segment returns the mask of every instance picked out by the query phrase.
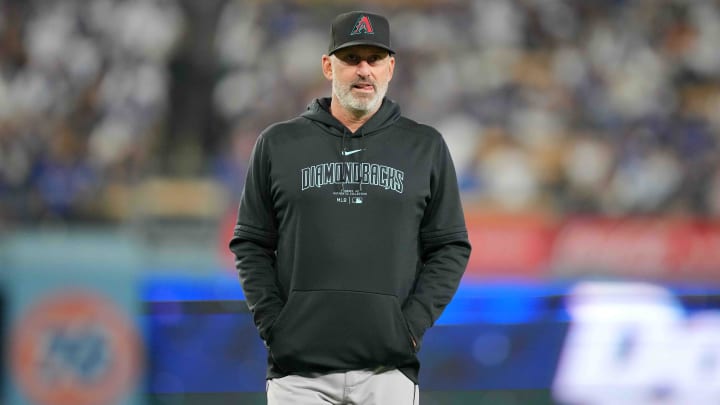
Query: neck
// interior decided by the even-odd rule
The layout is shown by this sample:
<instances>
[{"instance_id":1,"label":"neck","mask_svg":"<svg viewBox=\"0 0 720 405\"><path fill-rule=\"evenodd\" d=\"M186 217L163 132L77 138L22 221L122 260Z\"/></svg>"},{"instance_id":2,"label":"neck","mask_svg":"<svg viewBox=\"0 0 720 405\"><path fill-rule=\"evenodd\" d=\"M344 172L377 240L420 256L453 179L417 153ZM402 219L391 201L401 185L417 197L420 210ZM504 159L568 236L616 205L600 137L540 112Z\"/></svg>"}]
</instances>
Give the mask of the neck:
<instances>
[{"instance_id":1,"label":"neck","mask_svg":"<svg viewBox=\"0 0 720 405\"><path fill-rule=\"evenodd\" d=\"M349 110L343 107L337 99L333 95L331 102L330 109L331 115L335 118L353 133L365 124L378 110L379 106L371 111L363 111Z\"/></svg>"}]
</instances>

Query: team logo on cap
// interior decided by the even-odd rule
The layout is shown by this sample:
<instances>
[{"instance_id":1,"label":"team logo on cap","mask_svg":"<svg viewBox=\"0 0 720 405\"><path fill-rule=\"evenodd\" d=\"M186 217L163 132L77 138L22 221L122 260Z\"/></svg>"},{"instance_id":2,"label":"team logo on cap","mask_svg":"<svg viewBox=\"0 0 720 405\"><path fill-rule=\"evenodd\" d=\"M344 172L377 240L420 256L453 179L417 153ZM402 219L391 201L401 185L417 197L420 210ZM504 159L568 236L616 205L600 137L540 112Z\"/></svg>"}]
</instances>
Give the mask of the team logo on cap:
<instances>
[{"instance_id":1,"label":"team logo on cap","mask_svg":"<svg viewBox=\"0 0 720 405\"><path fill-rule=\"evenodd\" d=\"M365 15L361 15L356 22L353 29L349 35L366 34L374 34L374 30L370 21L369 17Z\"/></svg>"}]
</instances>

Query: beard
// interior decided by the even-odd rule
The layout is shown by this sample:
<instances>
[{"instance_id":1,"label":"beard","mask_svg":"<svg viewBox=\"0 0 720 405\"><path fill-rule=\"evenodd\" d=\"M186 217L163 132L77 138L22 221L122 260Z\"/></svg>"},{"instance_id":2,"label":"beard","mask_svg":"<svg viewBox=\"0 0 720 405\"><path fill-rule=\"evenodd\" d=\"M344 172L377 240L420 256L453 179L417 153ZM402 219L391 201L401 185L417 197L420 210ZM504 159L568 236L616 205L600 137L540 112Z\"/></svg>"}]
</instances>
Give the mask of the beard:
<instances>
[{"instance_id":1,"label":"beard","mask_svg":"<svg viewBox=\"0 0 720 405\"><path fill-rule=\"evenodd\" d=\"M342 106L347 110L352 112L357 115L364 115L376 111L385 95L388 88L388 83L370 82L375 90L373 95L356 96L352 91L355 84L362 83L368 83L367 81L357 80L351 83L342 83L337 80L332 80L333 91Z\"/></svg>"}]
</instances>

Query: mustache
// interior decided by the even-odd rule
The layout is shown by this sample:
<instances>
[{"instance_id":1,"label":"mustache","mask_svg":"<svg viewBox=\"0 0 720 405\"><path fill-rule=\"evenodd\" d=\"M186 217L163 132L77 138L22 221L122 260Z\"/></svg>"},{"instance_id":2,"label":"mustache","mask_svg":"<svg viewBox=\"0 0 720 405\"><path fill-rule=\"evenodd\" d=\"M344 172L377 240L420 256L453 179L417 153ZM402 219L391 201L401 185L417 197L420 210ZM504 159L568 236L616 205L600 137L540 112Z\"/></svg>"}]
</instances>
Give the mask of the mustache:
<instances>
[{"instance_id":1,"label":"mustache","mask_svg":"<svg viewBox=\"0 0 720 405\"><path fill-rule=\"evenodd\" d=\"M373 81L364 80L360 79L362 80L357 80L353 82L352 82L350 86L353 87L360 85L369 85L373 87L375 89L377 89L377 86L375 82Z\"/></svg>"}]
</instances>

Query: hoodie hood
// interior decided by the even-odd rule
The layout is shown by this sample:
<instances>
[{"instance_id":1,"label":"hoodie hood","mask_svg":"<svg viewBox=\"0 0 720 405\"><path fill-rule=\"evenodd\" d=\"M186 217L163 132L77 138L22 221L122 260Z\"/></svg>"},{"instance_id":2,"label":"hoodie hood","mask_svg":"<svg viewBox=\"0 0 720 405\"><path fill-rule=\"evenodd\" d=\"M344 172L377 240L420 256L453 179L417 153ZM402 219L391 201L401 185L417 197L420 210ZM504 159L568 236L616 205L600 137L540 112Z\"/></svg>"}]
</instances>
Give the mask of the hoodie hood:
<instances>
[{"instance_id":1,"label":"hoodie hood","mask_svg":"<svg viewBox=\"0 0 720 405\"><path fill-rule=\"evenodd\" d=\"M399 105L395 102L385 97L378 111L361 127L354 133L352 133L330 113L330 97L316 99L309 105L306 111L300 116L315 122L327 132L338 137L351 136L351 137L368 136L393 124L400 118L401 114Z\"/></svg>"}]
</instances>

